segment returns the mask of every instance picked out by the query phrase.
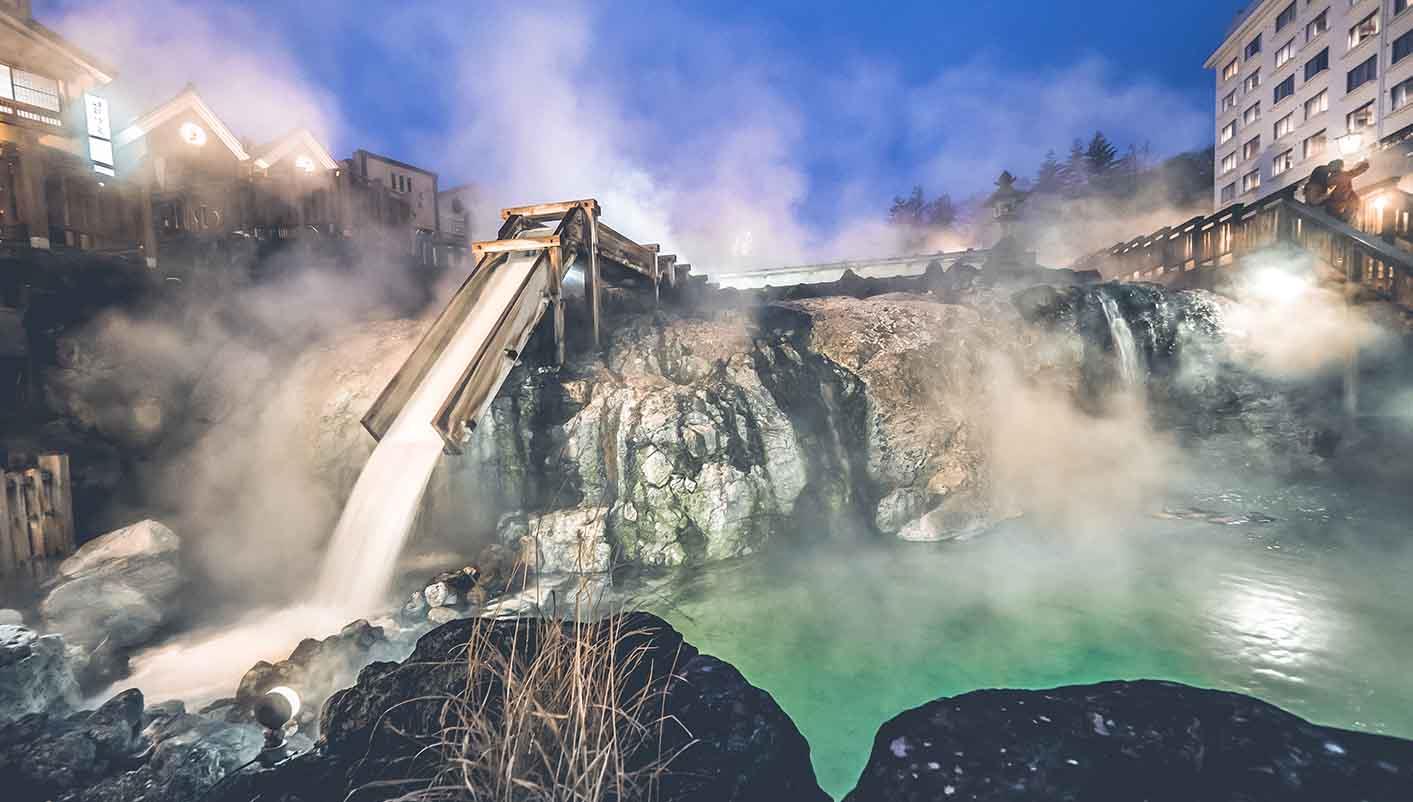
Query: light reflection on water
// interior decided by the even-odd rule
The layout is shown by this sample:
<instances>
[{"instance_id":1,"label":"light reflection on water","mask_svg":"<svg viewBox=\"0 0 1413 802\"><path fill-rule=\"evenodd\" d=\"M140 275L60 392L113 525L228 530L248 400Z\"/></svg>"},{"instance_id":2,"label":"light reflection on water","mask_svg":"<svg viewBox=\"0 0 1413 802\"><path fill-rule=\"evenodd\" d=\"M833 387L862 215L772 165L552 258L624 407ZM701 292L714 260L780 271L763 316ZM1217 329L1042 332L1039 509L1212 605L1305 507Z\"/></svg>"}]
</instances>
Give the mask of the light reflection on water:
<instances>
[{"instance_id":1,"label":"light reflection on water","mask_svg":"<svg viewBox=\"0 0 1413 802\"><path fill-rule=\"evenodd\" d=\"M1317 487L1203 493L1198 486L1194 502L1226 511L1262 510L1281 519L1274 525L1241 527L1186 521L1134 521L1133 531L1076 539L1014 527L967 544L843 545L787 550L771 563L740 563L698 573L653 606L703 650L734 663L751 682L771 692L809 739L821 784L838 797L854 785L879 724L904 710L934 698L986 687L1047 687L1120 678L1160 678L1252 694L1316 722L1413 738L1413 688L1407 678L1413 659L1413 558L1399 510L1336 497Z\"/></svg>"}]
</instances>

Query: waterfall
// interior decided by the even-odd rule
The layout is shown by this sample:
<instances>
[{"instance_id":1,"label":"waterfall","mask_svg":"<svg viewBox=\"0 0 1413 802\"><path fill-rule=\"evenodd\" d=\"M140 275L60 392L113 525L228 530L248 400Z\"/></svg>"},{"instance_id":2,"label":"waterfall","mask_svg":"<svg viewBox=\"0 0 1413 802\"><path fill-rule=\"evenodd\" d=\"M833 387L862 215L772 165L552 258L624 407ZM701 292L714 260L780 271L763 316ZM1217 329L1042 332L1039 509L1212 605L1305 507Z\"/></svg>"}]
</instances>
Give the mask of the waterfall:
<instances>
[{"instance_id":1,"label":"waterfall","mask_svg":"<svg viewBox=\"0 0 1413 802\"><path fill-rule=\"evenodd\" d=\"M393 577L399 556L417 517L425 490L442 453L443 441L430 422L491 333L505 309L513 301L526 272L533 264L535 255L513 255L491 274L481 299L443 349L367 461L342 512L327 551L317 588L316 602L364 616L382 600Z\"/></svg>"},{"instance_id":2,"label":"waterfall","mask_svg":"<svg viewBox=\"0 0 1413 802\"><path fill-rule=\"evenodd\" d=\"M1141 363L1138 348L1131 329L1114 299L1101 291L1099 296L1109 328L1114 349L1119 359L1120 374L1125 387L1137 387L1143 382L1145 373Z\"/></svg>"}]
</instances>

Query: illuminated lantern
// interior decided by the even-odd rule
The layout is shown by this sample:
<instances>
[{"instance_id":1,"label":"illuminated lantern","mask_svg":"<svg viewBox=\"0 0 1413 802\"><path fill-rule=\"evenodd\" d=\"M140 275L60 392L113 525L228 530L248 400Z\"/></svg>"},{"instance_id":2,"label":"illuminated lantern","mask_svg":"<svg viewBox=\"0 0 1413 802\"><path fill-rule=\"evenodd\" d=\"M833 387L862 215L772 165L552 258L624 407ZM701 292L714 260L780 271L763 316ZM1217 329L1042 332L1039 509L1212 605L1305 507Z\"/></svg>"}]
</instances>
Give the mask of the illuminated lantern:
<instances>
[{"instance_id":1,"label":"illuminated lantern","mask_svg":"<svg viewBox=\"0 0 1413 802\"><path fill-rule=\"evenodd\" d=\"M207 140L207 134L205 130L194 122L187 122L180 127L179 133L184 142L197 147L205 146Z\"/></svg>"}]
</instances>

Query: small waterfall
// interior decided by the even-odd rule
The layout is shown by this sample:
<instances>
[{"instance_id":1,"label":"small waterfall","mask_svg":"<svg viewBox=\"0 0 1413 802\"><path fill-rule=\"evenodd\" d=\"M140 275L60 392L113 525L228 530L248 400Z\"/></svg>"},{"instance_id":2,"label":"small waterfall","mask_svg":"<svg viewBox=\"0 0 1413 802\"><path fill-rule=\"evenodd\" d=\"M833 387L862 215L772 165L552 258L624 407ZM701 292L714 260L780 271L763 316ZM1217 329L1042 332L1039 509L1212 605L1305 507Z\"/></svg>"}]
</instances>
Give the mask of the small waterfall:
<instances>
[{"instance_id":1,"label":"small waterfall","mask_svg":"<svg viewBox=\"0 0 1413 802\"><path fill-rule=\"evenodd\" d=\"M315 602L364 616L382 600L395 571L398 558L416 520L424 493L443 450L443 440L430 423L499 320L501 311L512 301L526 270L534 262L534 254L512 256L492 273L479 303L444 348L367 461L342 512L324 559Z\"/></svg>"},{"instance_id":2,"label":"small waterfall","mask_svg":"<svg viewBox=\"0 0 1413 802\"><path fill-rule=\"evenodd\" d=\"M1099 297L1109 328L1114 349L1118 357L1121 377L1126 387L1136 387L1143 383L1145 372L1143 368L1137 344L1131 329L1114 299L1101 291Z\"/></svg>"}]
</instances>

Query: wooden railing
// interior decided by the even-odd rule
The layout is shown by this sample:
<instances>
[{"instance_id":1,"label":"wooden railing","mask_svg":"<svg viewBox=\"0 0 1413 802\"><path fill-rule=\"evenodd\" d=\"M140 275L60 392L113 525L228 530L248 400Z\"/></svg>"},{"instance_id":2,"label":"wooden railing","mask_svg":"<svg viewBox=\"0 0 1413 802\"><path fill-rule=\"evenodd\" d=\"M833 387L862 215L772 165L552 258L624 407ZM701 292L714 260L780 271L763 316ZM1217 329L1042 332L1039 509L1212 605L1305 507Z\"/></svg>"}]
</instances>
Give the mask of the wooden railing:
<instances>
[{"instance_id":1,"label":"wooden railing","mask_svg":"<svg viewBox=\"0 0 1413 802\"><path fill-rule=\"evenodd\" d=\"M47 454L38 456L34 467L14 468L0 472L0 576L18 573L40 574L46 561L69 556L76 548L68 456L63 454Z\"/></svg>"}]
</instances>

